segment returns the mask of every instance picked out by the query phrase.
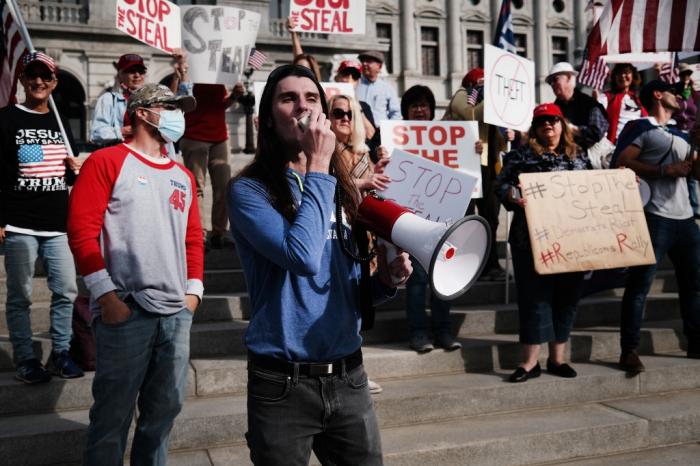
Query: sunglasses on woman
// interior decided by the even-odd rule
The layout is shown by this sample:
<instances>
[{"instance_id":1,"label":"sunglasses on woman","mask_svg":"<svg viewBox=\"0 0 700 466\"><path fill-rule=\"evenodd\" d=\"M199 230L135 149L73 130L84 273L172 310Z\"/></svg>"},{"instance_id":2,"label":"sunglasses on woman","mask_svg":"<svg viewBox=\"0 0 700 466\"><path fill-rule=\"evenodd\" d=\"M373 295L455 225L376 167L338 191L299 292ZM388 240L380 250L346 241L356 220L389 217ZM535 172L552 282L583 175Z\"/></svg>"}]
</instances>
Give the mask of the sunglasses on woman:
<instances>
[{"instance_id":1,"label":"sunglasses on woman","mask_svg":"<svg viewBox=\"0 0 700 466\"><path fill-rule=\"evenodd\" d=\"M543 117L539 117L536 121L536 126L541 126L545 124L546 123L548 123L553 126L562 120L558 117L554 116L545 116Z\"/></svg>"},{"instance_id":2,"label":"sunglasses on woman","mask_svg":"<svg viewBox=\"0 0 700 466\"><path fill-rule=\"evenodd\" d=\"M42 81L47 82L51 82L56 78L51 71L47 70L42 70L28 69L23 73L26 78L30 80L33 80L40 77Z\"/></svg>"},{"instance_id":3,"label":"sunglasses on woman","mask_svg":"<svg viewBox=\"0 0 700 466\"><path fill-rule=\"evenodd\" d=\"M336 108L331 111L331 116L335 119L341 119L345 116L347 116L348 120L352 120L352 111L344 111L340 108Z\"/></svg>"}]
</instances>

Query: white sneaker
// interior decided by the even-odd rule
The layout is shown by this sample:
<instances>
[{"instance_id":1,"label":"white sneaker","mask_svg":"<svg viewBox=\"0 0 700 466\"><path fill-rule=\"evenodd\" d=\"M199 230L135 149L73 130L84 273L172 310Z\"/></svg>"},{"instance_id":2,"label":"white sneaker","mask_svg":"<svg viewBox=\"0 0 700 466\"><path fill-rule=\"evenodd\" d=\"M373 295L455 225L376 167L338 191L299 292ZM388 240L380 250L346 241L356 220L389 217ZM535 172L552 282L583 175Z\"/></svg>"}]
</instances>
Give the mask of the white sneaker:
<instances>
[{"instance_id":1,"label":"white sneaker","mask_svg":"<svg viewBox=\"0 0 700 466\"><path fill-rule=\"evenodd\" d=\"M384 390L383 389L379 384L369 379L368 380L368 385L370 393L370 394L375 395L380 393Z\"/></svg>"}]
</instances>

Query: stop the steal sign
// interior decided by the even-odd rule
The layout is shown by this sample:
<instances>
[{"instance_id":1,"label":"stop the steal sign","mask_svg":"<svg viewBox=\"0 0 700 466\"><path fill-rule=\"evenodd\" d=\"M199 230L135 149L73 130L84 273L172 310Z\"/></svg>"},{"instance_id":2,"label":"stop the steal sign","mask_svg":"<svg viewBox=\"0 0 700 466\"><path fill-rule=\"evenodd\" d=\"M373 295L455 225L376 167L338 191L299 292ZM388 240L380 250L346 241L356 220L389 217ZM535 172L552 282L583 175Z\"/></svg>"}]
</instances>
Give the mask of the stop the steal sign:
<instances>
[{"instance_id":1,"label":"stop the steal sign","mask_svg":"<svg viewBox=\"0 0 700 466\"><path fill-rule=\"evenodd\" d=\"M527 132L531 124L532 112L535 105L535 81L534 62L491 45L485 45L484 112L484 122L498 126Z\"/></svg>"},{"instance_id":2,"label":"stop the steal sign","mask_svg":"<svg viewBox=\"0 0 700 466\"><path fill-rule=\"evenodd\" d=\"M338 34L365 34L366 0L290 0L290 15L297 21L296 31Z\"/></svg>"}]
</instances>

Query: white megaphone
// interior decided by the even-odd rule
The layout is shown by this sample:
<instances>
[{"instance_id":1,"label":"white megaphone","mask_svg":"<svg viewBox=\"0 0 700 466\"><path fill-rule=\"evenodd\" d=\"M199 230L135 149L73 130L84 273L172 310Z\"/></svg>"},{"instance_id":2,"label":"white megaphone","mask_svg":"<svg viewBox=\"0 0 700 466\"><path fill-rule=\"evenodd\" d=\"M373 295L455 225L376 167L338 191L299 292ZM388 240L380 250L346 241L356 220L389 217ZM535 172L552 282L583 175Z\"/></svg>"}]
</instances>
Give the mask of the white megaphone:
<instances>
[{"instance_id":1,"label":"white megaphone","mask_svg":"<svg viewBox=\"0 0 700 466\"><path fill-rule=\"evenodd\" d=\"M480 275L491 247L491 235L489 226L483 218L475 215L465 217L450 226L421 218L408 209L372 193L364 198L358 209L358 220L380 237L407 252L419 261L428 274L430 285L435 295L444 300L455 299L467 291Z\"/></svg>"}]
</instances>

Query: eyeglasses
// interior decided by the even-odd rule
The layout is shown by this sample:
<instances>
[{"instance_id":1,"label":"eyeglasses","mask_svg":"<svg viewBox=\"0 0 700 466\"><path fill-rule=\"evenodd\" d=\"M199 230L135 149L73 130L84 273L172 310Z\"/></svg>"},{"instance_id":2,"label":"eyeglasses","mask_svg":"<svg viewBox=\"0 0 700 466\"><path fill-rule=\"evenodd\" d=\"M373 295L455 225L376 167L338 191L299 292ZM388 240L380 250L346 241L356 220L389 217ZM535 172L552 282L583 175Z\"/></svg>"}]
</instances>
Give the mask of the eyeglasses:
<instances>
[{"instance_id":1,"label":"eyeglasses","mask_svg":"<svg viewBox=\"0 0 700 466\"><path fill-rule=\"evenodd\" d=\"M546 123L548 123L553 126L557 123L561 122L560 118L556 116L542 116L544 117L539 117L536 121L536 126L541 126L545 124Z\"/></svg>"},{"instance_id":2,"label":"eyeglasses","mask_svg":"<svg viewBox=\"0 0 700 466\"><path fill-rule=\"evenodd\" d=\"M136 74L145 75L146 73L146 69L141 67L137 67L128 68L127 70L124 70L125 73L130 74Z\"/></svg>"},{"instance_id":3,"label":"eyeglasses","mask_svg":"<svg viewBox=\"0 0 700 466\"><path fill-rule=\"evenodd\" d=\"M43 71L32 69L28 69L23 73L24 77L30 80L35 80L33 79L39 78L45 82L51 82L56 79L53 73L47 70L41 70Z\"/></svg>"},{"instance_id":4,"label":"eyeglasses","mask_svg":"<svg viewBox=\"0 0 700 466\"><path fill-rule=\"evenodd\" d=\"M347 116L348 120L352 120L352 111L343 111L342 109L338 108L334 108L331 112L331 116L335 119L341 119L345 116Z\"/></svg>"}]
</instances>

